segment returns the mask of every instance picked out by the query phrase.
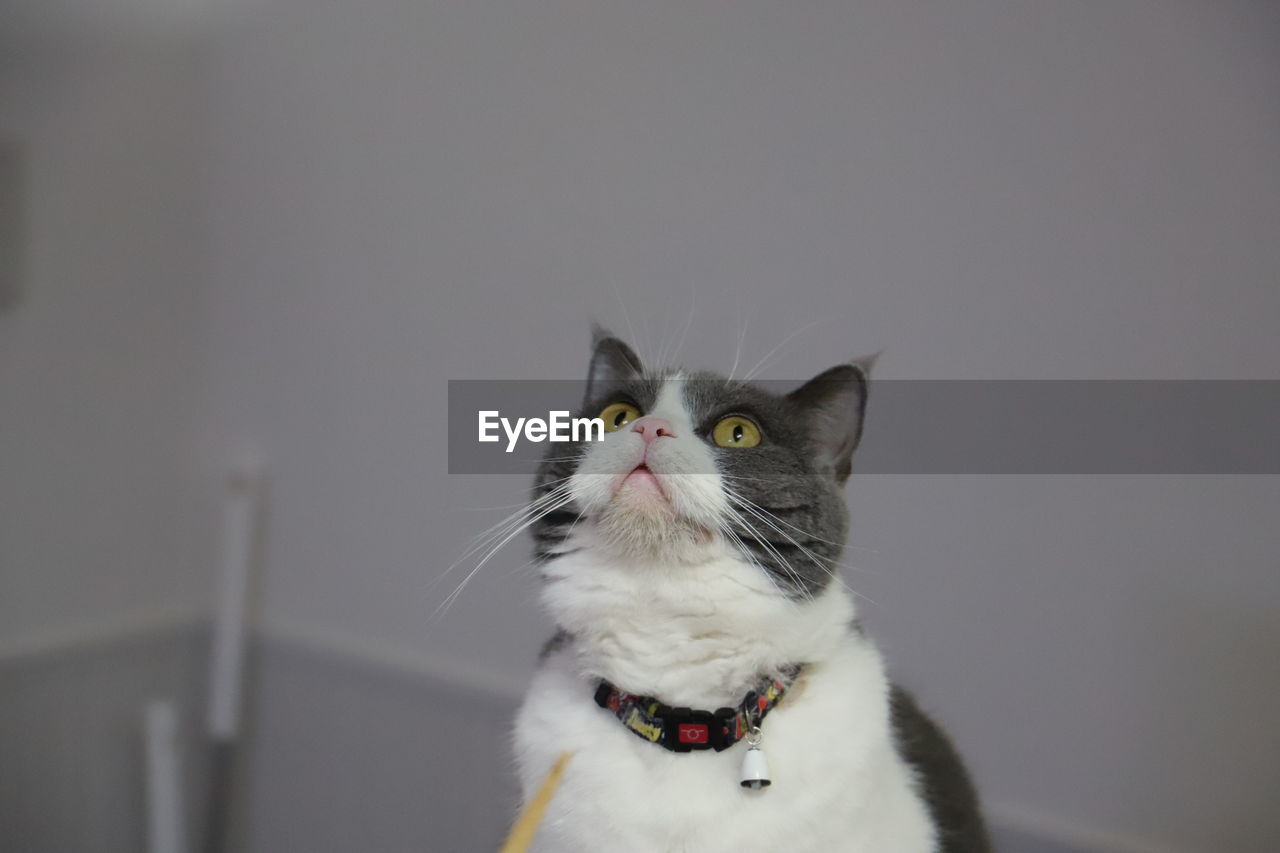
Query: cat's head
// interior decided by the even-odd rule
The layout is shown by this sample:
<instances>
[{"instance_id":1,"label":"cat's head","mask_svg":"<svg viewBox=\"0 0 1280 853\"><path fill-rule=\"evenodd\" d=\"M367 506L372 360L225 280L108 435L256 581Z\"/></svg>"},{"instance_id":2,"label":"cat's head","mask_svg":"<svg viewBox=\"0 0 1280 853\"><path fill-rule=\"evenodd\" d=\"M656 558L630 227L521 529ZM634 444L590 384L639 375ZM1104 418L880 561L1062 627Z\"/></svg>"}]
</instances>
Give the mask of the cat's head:
<instances>
[{"instance_id":1,"label":"cat's head","mask_svg":"<svg viewBox=\"0 0 1280 853\"><path fill-rule=\"evenodd\" d=\"M534 496L559 507L532 525L539 558L546 560L582 547L601 549L611 559L661 565L689 565L729 551L767 575L783 596L812 596L829 583L846 535L848 518L842 492L861 433L867 390L867 369L857 364L839 364L788 393L710 373L646 367L627 344L608 333L597 330L581 416L602 418L606 431L602 440L555 445L541 464L535 484Z\"/></svg>"}]
</instances>

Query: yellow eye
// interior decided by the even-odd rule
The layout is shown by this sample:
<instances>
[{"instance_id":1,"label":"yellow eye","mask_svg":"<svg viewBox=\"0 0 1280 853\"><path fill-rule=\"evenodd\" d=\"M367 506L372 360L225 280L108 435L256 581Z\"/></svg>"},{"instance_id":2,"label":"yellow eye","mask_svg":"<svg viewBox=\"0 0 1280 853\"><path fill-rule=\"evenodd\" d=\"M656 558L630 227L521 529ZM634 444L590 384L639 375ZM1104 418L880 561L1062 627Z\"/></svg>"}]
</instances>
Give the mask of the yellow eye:
<instances>
[{"instance_id":1,"label":"yellow eye","mask_svg":"<svg viewBox=\"0 0 1280 853\"><path fill-rule=\"evenodd\" d=\"M598 416L603 421L605 432L617 431L627 424L640 417L642 413L634 406L627 403L614 403L602 410Z\"/></svg>"},{"instance_id":2,"label":"yellow eye","mask_svg":"<svg viewBox=\"0 0 1280 853\"><path fill-rule=\"evenodd\" d=\"M712 433L712 437L716 445L724 447L745 448L757 446L761 440L761 435L758 427L750 420L744 417L735 415L724 418L715 425Z\"/></svg>"}]
</instances>

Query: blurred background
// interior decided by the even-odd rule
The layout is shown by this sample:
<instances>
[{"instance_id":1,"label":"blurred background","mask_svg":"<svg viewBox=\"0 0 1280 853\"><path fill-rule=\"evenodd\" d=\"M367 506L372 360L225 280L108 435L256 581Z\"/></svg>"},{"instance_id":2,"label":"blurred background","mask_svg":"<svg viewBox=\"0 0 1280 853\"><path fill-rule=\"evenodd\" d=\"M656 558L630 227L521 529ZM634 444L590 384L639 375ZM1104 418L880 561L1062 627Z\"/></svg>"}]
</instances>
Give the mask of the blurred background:
<instances>
[{"instance_id":1,"label":"blurred background","mask_svg":"<svg viewBox=\"0 0 1280 853\"><path fill-rule=\"evenodd\" d=\"M802 379L840 360L880 350L882 379L1280 379L1280 4L1239 0L754 2L491 2L487 0L9 0L0 21L0 812L0 851L135 851L149 848L143 705L163 697L173 711L190 850L207 831L209 629L226 552L227 474L247 464L260 474L245 707L227 805L230 850L256 851L484 851L497 847L515 797L506 730L549 626L520 541L489 563L444 615L428 619L456 582L434 582L479 533L526 496L523 477L449 476L444 436L447 379L578 378L585 370L593 316L652 353L690 324L682 360L715 370L753 363L781 344L765 376ZM1008 853L1275 851L1280 783L1280 476L853 477L853 587L896 676L947 724L975 773L996 838Z\"/></svg>"}]
</instances>

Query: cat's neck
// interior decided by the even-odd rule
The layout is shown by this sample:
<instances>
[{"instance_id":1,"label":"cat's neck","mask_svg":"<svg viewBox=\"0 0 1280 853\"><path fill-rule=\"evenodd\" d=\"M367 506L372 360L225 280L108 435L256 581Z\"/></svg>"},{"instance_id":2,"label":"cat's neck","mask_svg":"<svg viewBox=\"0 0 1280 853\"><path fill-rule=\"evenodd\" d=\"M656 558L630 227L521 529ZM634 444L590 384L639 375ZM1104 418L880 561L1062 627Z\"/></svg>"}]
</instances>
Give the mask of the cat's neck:
<instances>
[{"instance_id":1,"label":"cat's neck","mask_svg":"<svg viewBox=\"0 0 1280 853\"><path fill-rule=\"evenodd\" d=\"M758 675L792 663L817 664L833 653L849 634L854 604L837 583L811 599L783 597L760 570L727 550L699 564L673 566L626 563L586 548L552 561L545 568L544 600L559 626L572 637L571 649L583 678L604 678L628 692L653 696L668 704L710 709L736 704Z\"/></svg>"}]
</instances>

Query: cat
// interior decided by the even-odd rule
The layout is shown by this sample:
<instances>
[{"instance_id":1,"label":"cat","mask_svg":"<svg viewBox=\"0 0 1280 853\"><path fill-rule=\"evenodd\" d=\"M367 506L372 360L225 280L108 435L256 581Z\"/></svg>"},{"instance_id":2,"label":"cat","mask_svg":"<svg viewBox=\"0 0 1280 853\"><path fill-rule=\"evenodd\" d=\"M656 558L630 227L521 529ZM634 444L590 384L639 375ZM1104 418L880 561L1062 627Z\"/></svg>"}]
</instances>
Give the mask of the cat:
<instances>
[{"instance_id":1,"label":"cat","mask_svg":"<svg viewBox=\"0 0 1280 853\"><path fill-rule=\"evenodd\" d=\"M555 445L538 468L530 511L543 601L559 629L547 646L515 723L515 750L524 800L532 798L560 754L572 754L531 849L540 853L927 853L983 853L990 849L974 788L949 740L904 691L889 682L879 653L860 628L836 564L849 527L843 493L861 433L869 386L866 365L838 364L787 395L705 372L646 368L629 345L606 331L596 330L582 414L604 419L604 440Z\"/></svg>"}]
</instances>

